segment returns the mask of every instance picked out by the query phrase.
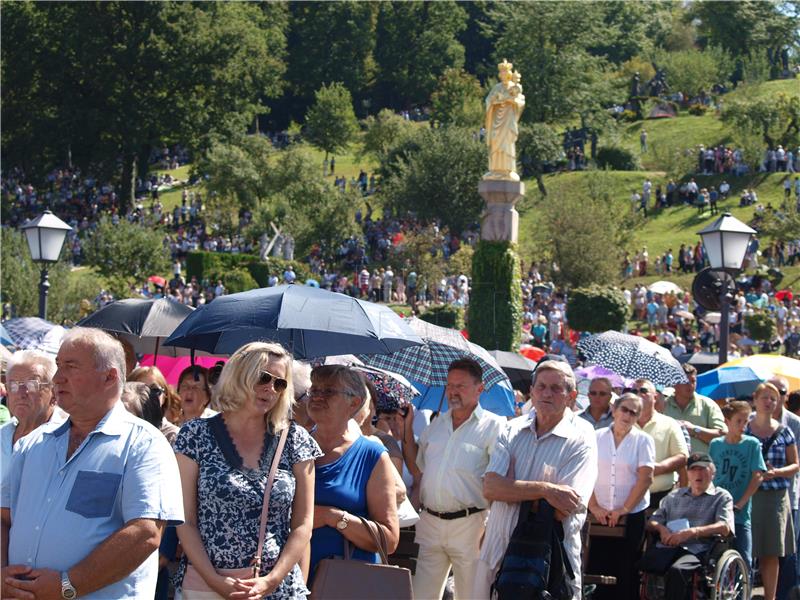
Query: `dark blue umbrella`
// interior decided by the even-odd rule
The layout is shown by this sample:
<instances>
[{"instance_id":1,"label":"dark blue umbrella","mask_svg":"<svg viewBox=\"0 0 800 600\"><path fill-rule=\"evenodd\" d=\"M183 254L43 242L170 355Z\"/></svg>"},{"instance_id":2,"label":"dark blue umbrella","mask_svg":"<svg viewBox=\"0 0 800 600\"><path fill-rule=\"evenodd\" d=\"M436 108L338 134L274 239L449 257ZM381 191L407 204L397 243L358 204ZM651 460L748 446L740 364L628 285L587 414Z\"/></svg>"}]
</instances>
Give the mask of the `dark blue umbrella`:
<instances>
[{"instance_id":1,"label":"dark blue umbrella","mask_svg":"<svg viewBox=\"0 0 800 600\"><path fill-rule=\"evenodd\" d=\"M244 344L254 341L274 341L282 344L297 358L306 359L323 356L343 354L376 354L393 352L409 346L422 344L422 340L388 307L356 299L349 296L307 286L285 285L222 296L199 308L185 319L164 344L200 350L218 355L231 354Z\"/></svg>"}]
</instances>

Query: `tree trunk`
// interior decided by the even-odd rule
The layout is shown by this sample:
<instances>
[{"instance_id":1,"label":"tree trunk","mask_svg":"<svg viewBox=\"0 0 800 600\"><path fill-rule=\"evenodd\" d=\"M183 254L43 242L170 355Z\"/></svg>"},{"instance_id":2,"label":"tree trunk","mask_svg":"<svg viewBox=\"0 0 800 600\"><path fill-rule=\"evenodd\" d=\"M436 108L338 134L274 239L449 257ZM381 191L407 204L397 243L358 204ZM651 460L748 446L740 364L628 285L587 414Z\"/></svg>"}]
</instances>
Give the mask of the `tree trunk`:
<instances>
[{"instance_id":1,"label":"tree trunk","mask_svg":"<svg viewBox=\"0 0 800 600\"><path fill-rule=\"evenodd\" d=\"M541 171L537 171L535 175L537 186L541 194L546 197L547 195L547 191L545 187Z\"/></svg>"},{"instance_id":2,"label":"tree trunk","mask_svg":"<svg viewBox=\"0 0 800 600\"><path fill-rule=\"evenodd\" d=\"M123 165L120 200L120 215L125 215L133 204L135 198L136 170L137 155L133 154L126 154L123 160Z\"/></svg>"}]
</instances>

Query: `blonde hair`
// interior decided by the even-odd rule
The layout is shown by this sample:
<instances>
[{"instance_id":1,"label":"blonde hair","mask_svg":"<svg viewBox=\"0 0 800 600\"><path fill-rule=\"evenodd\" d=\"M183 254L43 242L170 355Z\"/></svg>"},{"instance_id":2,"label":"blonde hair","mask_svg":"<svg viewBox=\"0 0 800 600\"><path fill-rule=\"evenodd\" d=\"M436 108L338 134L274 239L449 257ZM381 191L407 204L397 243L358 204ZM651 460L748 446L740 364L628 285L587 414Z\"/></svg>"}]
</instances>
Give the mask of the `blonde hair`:
<instances>
[{"instance_id":1,"label":"blonde hair","mask_svg":"<svg viewBox=\"0 0 800 600\"><path fill-rule=\"evenodd\" d=\"M758 385L752 396L753 400L754 400L764 393L766 391L773 392L780 403L780 394L776 386L769 382L765 382Z\"/></svg>"},{"instance_id":2,"label":"blonde hair","mask_svg":"<svg viewBox=\"0 0 800 600\"><path fill-rule=\"evenodd\" d=\"M281 345L274 343L252 342L238 349L230 358L224 367L217 383L212 390L212 405L222 411L235 411L240 409L247 400L254 397L254 389L270 358L278 358L285 366L287 388L278 394L278 401L265 416L265 420L274 432L280 431L289 425L290 416L294 402L294 395L292 379L292 356Z\"/></svg>"},{"instance_id":3,"label":"blonde hair","mask_svg":"<svg viewBox=\"0 0 800 600\"><path fill-rule=\"evenodd\" d=\"M131 372L127 378L127 382L140 382L149 375L154 379L156 384L164 390L164 403L163 408L165 416L169 416L173 414L180 414L181 408L181 400L178 394L166 380L163 374L159 368L154 366L145 366L143 367L138 367Z\"/></svg>"}]
</instances>

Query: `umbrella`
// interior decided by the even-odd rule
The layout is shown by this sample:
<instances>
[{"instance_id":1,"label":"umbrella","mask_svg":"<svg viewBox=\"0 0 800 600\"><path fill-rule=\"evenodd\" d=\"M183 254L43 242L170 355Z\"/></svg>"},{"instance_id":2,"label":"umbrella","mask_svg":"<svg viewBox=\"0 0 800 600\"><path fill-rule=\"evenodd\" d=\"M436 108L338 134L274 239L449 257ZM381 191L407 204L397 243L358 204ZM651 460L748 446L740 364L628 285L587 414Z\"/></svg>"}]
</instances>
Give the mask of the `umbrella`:
<instances>
[{"instance_id":1,"label":"umbrella","mask_svg":"<svg viewBox=\"0 0 800 600\"><path fill-rule=\"evenodd\" d=\"M497 350L493 350L488 353L496 360L510 380L513 388L525 392L529 391L532 373L536 366L536 362L517 353Z\"/></svg>"},{"instance_id":2,"label":"umbrella","mask_svg":"<svg viewBox=\"0 0 800 600\"><path fill-rule=\"evenodd\" d=\"M748 366L755 369L761 369L765 371L770 372L774 375L786 378L789 384L789 391L800 390L800 360L794 359L786 356L770 354L757 354L749 356L743 357L731 360L723 365L724 367L733 366Z\"/></svg>"},{"instance_id":3,"label":"umbrella","mask_svg":"<svg viewBox=\"0 0 800 600\"><path fill-rule=\"evenodd\" d=\"M507 383L499 383L481 393L479 400L481 407L501 416L507 417L515 415L514 408L515 397L513 391ZM443 386L426 386L417 382L413 382L415 387L420 391L421 395L412 401L417 409L425 409L445 411L448 405Z\"/></svg>"},{"instance_id":4,"label":"umbrella","mask_svg":"<svg viewBox=\"0 0 800 600\"><path fill-rule=\"evenodd\" d=\"M178 348L170 347L163 349L159 347L161 341L171 335L178 326L194 309L190 307L165 298L159 299L131 299L119 300L107 305L78 322L77 326L95 327L123 338L131 344L135 352L142 354L155 354L164 353L173 356L181 354ZM182 354L189 354L184 350Z\"/></svg>"},{"instance_id":5,"label":"umbrella","mask_svg":"<svg viewBox=\"0 0 800 600\"><path fill-rule=\"evenodd\" d=\"M13 348L14 343L10 335L5 328L4 325L0 324L0 343L4 347L8 346Z\"/></svg>"},{"instance_id":6,"label":"umbrella","mask_svg":"<svg viewBox=\"0 0 800 600\"><path fill-rule=\"evenodd\" d=\"M312 362L316 366L322 364L340 364L349 366L359 371L374 385L378 395L376 399L376 408L380 410L387 410L396 409L410 402L413 397L420 394L407 378L400 374L366 365L353 355L339 355L326 357L322 360Z\"/></svg>"},{"instance_id":7,"label":"umbrella","mask_svg":"<svg viewBox=\"0 0 800 600\"><path fill-rule=\"evenodd\" d=\"M63 327L37 317L22 317L6 320L3 324L15 347L20 350L31 349L54 355L58 353L62 339L66 331Z\"/></svg>"},{"instance_id":8,"label":"umbrella","mask_svg":"<svg viewBox=\"0 0 800 600\"><path fill-rule=\"evenodd\" d=\"M691 354L685 354L678 358L678 361L682 364L687 363L695 367L699 373L703 373L715 368L719 365L719 357L717 353L703 352L698 352Z\"/></svg>"},{"instance_id":9,"label":"umbrella","mask_svg":"<svg viewBox=\"0 0 800 600\"><path fill-rule=\"evenodd\" d=\"M602 366L596 365L580 368L574 371L576 378L581 378L591 380L602 377L610 380L612 387L622 388L626 387L626 383L625 379L613 371Z\"/></svg>"},{"instance_id":10,"label":"umbrella","mask_svg":"<svg viewBox=\"0 0 800 600\"><path fill-rule=\"evenodd\" d=\"M305 281L305 285L307 286L319 288L320 286L318 281L312 278L310 278Z\"/></svg>"},{"instance_id":11,"label":"umbrella","mask_svg":"<svg viewBox=\"0 0 800 600\"><path fill-rule=\"evenodd\" d=\"M674 315L682 319L689 320L694 320L695 318L694 314L688 311L681 310L675 312Z\"/></svg>"},{"instance_id":12,"label":"umbrella","mask_svg":"<svg viewBox=\"0 0 800 600\"><path fill-rule=\"evenodd\" d=\"M510 381L494 358L483 348L466 340L459 331L434 325L412 316L404 321L423 341L423 345L407 347L399 351L384 355L371 355L361 354L357 356L366 364L402 374L414 382L418 382L426 386L444 386L447 381L447 370L451 362L457 359L467 357L475 360L482 366L484 387L488 388L499 382L506 382L511 389Z\"/></svg>"},{"instance_id":13,"label":"umbrella","mask_svg":"<svg viewBox=\"0 0 800 600\"><path fill-rule=\"evenodd\" d=\"M702 374L697 378L696 389L697 393L707 396L713 399L735 398L751 395L759 384L768 379L772 374L766 371L745 366L732 366L730 367L720 367Z\"/></svg>"},{"instance_id":14,"label":"umbrella","mask_svg":"<svg viewBox=\"0 0 800 600\"><path fill-rule=\"evenodd\" d=\"M681 287L674 283L669 281L665 281L657 281L653 283L648 286L648 290L654 293L659 294L666 294L671 292L676 294L683 291Z\"/></svg>"},{"instance_id":15,"label":"umbrella","mask_svg":"<svg viewBox=\"0 0 800 600\"><path fill-rule=\"evenodd\" d=\"M167 280L162 277L153 275L155 276L149 276L148 281L151 282L160 287L165 288L167 284Z\"/></svg>"},{"instance_id":16,"label":"umbrella","mask_svg":"<svg viewBox=\"0 0 800 600\"><path fill-rule=\"evenodd\" d=\"M721 313L717 312L707 312L702 318L706 323L713 324L719 324L721 320Z\"/></svg>"},{"instance_id":17,"label":"umbrella","mask_svg":"<svg viewBox=\"0 0 800 600\"><path fill-rule=\"evenodd\" d=\"M659 385L672 385L689 381L680 364L670 351L644 338L625 334L615 331L607 331L600 334L592 335L579 341L577 345L578 350L586 357L587 362L603 366L624 377L633 379L646 378Z\"/></svg>"},{"instance_id":18,"label":"umbrella","mask_svg":"<svg viewBox=\"0 0 800 600\"><path fill-rule=\"evenodd\" d=\"M788 300L790 301L794 299L793 292L789 289L781 290L775 294L775 298L780 301Z\"/></svg>"},{"instance_id":19,"label":"umbrella","mask_svg":"<svg viewBox=\"0 0 800 600\"><path fill-rule=\"evenodd\" d=\"M542 358L546 353L544 349L533 346L526 345L520 348L520 354L529 359L535 362Z\"/></svg>"},{"instance_id":20,"label":"umbrella","mask_svg":"<svg viewBox=\"0 0 800 600\"><path fill-rule=\"evenodd\" d=\"M295 285L283 285L222 296L197 309L182 322L164 345L184 347L208 352L216 355L231 354L244 344L255 341L274 341L282 344L300 359L351 353L388 353L413 345L421 344L422 340L388 307L317 288Z\"/></svg>"},{"instance_id":21,"label":"umbrella","mask_svg":"<svg viewBox=\"0 0 800 600\"><path fill-rule=\"evenodd\" d=\"M190 357L186 356L173 357L160 355L146 354L139 363L140 366L156 366L162 373L168 383L174 387L177 386L179 376L183 370L192 365ZM199 356L194 358L194 364L203 367L210 368L220 361L228 361L224 358L207 356Z\"/></svg>"}]
</instances>

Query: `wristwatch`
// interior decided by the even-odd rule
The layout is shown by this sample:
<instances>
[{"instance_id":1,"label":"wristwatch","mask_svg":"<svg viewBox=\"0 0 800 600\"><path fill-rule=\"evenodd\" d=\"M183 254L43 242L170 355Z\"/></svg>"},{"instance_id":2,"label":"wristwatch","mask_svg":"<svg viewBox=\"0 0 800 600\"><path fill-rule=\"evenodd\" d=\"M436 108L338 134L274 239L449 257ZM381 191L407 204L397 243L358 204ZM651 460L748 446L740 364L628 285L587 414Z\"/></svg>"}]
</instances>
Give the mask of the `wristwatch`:
<instances>
[{"instance_id":1,"label":"wristwatch","mask_svg":"<svg viewBox=\"0 0 800 600\"><path fill-rule=\"evenodd\" d=\"M61 571L61 597L66 600L72 600L77 598L77 592L75 588L72 584L69 578L67 571Z\"/></svg>"},{"instance_id":2,"label":"wristwatch","mask_svg":"<svg viewBox=\"0 0 800 600\"><path fill-rule=\"evenodd\" d=\"M701 432L701 428L699 426L695 426L697 427L694 427L692 431L693 431L694 437L697 437L700 432Z\"/></svg>"},{"instance_id":3,"label":"wristwatch","mask_svg":"<svg viewBox=\"0 0 800 600\"><path fill-rule=\"evenodd\" d=\"M340 519L336 524L337 529L341 531L347 528L349 522L347 518L347 513L343 511Z\"/></svg>"}]
</instances>

